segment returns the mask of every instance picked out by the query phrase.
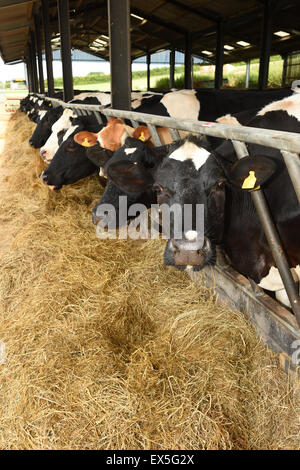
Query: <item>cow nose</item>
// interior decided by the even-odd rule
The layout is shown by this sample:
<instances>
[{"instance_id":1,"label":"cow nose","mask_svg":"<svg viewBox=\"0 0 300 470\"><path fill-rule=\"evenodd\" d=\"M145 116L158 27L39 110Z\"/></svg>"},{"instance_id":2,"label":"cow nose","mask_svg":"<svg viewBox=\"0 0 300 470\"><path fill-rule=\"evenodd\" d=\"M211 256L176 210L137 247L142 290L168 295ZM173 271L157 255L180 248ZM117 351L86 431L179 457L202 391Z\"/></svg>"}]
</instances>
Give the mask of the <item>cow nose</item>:
<instances>
[{"instance_id":1,"label":"cow nose","mask_svg":"<svg viewBox=\"0 0 300 470\"><path fill-rule=\"evenodd\" d=\"M47 151L42 148L40 150L40 154L43 159L45 160L46 158Z\"/></svg>"},{"instance_id":2,"label":"cow nose","mask_svg":"<svg viewBox=\"0 0 300 470\"><path fill-rule=\"evenodd\" d=\"M43 182L46 183L47 183L48 179L48 175L47 175L43 172L42 172L41 176L40 176Z\"/></svg>"},{"instance_id":3,"label":"cow nose","mask_svg":"<svg viewBox=\"0 0 300 470\"><path fill-rule=\"evenodd\" d=\"M196 236L190 237L185 237L181 239L171 239L170 249L173 253L174 257L174 261L176 265L182 265L201 266L207 257L211 249L211 244L208 238L204 237L204 238Z\"/></svg>"},{"instance_id":4,"label":"cow nose","mask_svg":"<svg viewBox=\"0 0 300 470\"><path fill-rule=\"evenodd\" d=\"M29 139L29 143L32 147L33 145L33 140L31 139Z\"/></svg>"}]
</instances>

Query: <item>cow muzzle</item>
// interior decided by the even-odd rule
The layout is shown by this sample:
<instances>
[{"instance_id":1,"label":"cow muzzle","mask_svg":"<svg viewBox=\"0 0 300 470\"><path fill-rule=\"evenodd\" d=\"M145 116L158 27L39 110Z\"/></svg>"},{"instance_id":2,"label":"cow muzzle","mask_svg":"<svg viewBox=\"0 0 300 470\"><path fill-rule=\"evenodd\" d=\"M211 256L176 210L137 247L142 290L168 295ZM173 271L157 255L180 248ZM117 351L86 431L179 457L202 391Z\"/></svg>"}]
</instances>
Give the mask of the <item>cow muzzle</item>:
<instances>
[{"instance_id":1,"label":"cow muzzle","mask_svg":"<svg viewBox=\"0 0 300 470\"><path fill-rule=\"evenodd\" d=\"M204 265L211 251L211 243L208 238L204 237L199 238L196 236L193 240L185 238L181 239L171 239L170 244L170 250L172 254L175 265L180 266L198 266L200 267Z\"/></svg>"}]
</instances>

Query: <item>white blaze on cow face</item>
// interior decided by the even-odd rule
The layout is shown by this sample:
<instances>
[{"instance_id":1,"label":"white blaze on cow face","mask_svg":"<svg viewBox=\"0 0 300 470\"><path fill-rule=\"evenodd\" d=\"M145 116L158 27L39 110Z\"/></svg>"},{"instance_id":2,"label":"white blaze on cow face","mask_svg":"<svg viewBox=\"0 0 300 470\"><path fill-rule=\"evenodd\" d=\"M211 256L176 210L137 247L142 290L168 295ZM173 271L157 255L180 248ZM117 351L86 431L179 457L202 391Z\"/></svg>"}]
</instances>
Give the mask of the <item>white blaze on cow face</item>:
<instances>
[{"instance_id":1,"label":"white blaze on cow face","mask_svg":"<svg viewBox=\"0 0 300 470\"><path fill-rule=\"evenodd\" d=\"M133 153L138 149L136 148L126 148L125 151L126 155L128 155Z\"/></svg>"},{"instance_id":2,"label":"white blaze on cow face","mask_svg":"<svg viewBox=\"0 0 300 470\"><path fill-rule=\"evenodd\" d=\"M38 113L40 120L44 117L47 112L46 110L42 111L39 111Z\"/></svg>"},{"instance_id":3,"label":"white blaze on cow face","mask_svg":"<svg viewBox=\"0 0 300 470\"><path fill-rule=\"evenodd\" d=\"M76 117L76 114L70 109L65 109L61 117L53 124L52 129L52 133L45 144L40 150L47 160L47 161L51 161L51 160L59 147L58 138L58 133L65 129L69 129L71 125L71 117Z\"/></svg>"},{"instance_id":4,"label":"white blaze on cow face","mask_svg":"<svg viewBox=\"0 0 300 470\"><path fill-rule=\"evenodd\" d=\"M72 135L79 126L77 125L75 126L71 126L64 135L62 141L63 142L65 142L70 135Z\"/></svg>"},{"instance_id":5,"label":"white blaze on cow face","mask_svg":"<svg viewBox=\"0 0 300 470\"><path fill-rule=\"evenodd\" d=\"M192 142L187 141L180 147L175 150L169 157L169 158L177 160L183 162L187 160L192 160L197 171L205 163L207 159L210 154L207 150L198 146Z\"/></svg>"},{"instance_id":6,"label":"white blaze on cow face","mask_svg":"<svg viewBox=\"0 0 300 470\"><path fill-rule=\"evenodd\" d=\"M258 285L264 289L275 292L276 298L285 305L289 307L291 306L286 292L280 275L278 269L272 266L269 271L268 275L263 278ZM300 278L300 265L298 265L294 268L291 268L291 273L295 282L299 282Z\"/></svg>"},{"instance_id":7,"label":"white blaze on cow face","mask_svg":"<svg viewBox=\"0 0 300 470\"><path fill-rule=\"evenodd\" d=\"M295 95L290 96L279 101L276 101L269 104L260 110L258 113L259 116L262 116L269 112L274 111L286 111L289 115L295 117L299 122L300 120L300 94L298 93L293 94Z\"/></svg>"}]
</instances>

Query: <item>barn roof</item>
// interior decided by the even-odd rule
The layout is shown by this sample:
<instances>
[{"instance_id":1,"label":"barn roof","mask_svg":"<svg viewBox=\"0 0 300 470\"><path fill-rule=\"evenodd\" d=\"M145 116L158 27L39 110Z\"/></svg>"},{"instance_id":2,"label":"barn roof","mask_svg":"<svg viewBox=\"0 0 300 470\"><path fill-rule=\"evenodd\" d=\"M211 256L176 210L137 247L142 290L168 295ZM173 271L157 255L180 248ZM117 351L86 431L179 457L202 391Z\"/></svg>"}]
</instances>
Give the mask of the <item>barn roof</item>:
<instances>
[{"instance_id":1,"label":"barn roof","mask_svg":"<svg viewBox=\"0 0 300 470\"><path fill-rule=\"evenodd\" d=\"M261 27L265 0L172 0L152 0L148 2L137 0L131 0L131 52L133 59L147 54L172 47L184 51L188 34L192 43L192 53L201 57L214 60L216 51L216 34L218 23L223 22L224 27L225 63L260 57ZM107 0L70 0L70 23L72 39L72 47L107 59L109 54ZM39 11L41 0L0 0L0 53L6 63L24 59L28 54L28 44L30 40L30 28L34 29L33 13ZM300 17L299 0L272 0L273 33L281 31L289 34L282 37L273 34L271 54L283 54L300 49ZM59 48L60 40L56 0L49 0L49 9L53 48Z\"/></svg>"}]
</instances>

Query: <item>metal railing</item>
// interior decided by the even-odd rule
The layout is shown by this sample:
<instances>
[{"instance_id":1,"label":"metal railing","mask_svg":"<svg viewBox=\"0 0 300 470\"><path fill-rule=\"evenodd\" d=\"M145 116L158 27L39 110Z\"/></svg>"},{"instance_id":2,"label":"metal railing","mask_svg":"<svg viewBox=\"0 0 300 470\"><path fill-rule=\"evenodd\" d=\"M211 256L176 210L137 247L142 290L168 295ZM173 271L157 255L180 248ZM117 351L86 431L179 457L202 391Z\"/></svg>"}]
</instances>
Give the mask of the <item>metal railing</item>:
<instances>
[{"instance_id":1,"label":"metal railing","mask_svg":"<svg viewBox=\"0 0 300 470\"><path fill-rule=\"evenodd\" d=\"M156 147L162 145L155 126L169 127L173 140L180 140L179 130L231 140L237 155L238 160L249 155L245 142L280 149L299 202L300 203L300 153L300 134L296 133L243 126L235 126L221 123L189 120L182 120L149 114L114 109L99 105L94 105L66 103L60 100L35 93L32 95L51 101L53 105L73 109L78 115L82 114L86 115L94 114L99 123L103 124L103 115L107 118L114 117L130 120L133 126L137 127L140 123L145 123L148 127ZM256 209L276 265L279 271L293 311L300 327L300 298L293 278L277 231L269 211L264 195L260 189L250 193Z\"/></svg>"}]
</instances>

